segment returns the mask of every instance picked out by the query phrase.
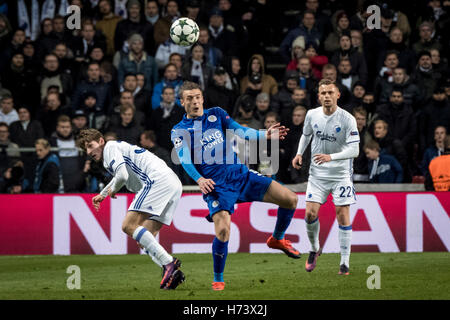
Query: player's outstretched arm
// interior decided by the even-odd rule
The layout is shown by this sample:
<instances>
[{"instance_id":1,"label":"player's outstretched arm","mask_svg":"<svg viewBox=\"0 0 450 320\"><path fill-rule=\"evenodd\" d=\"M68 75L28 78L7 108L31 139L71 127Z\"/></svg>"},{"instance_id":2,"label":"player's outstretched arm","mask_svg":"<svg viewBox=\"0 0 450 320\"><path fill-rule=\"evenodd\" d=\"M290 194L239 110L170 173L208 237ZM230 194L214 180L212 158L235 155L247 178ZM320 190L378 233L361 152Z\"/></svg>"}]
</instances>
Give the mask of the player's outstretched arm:
<instances>
[{"instance_id":1,"label":"player's outstretched arm","mask_svg":"<svg viewBox=\"0 0 450 320\"><path fill-rule=\"evenodd\" d=\"M295 169L299 170L301 168L302 162L302 156L301 154L297 154L292 161L292 165Z\"/></svg>"},{"instance_id":2,"label":"player's outstretched arm","mask_svg":"<svg viewBox=\"0 0 450 320\"><path fill-rule=\"evenodd\" d=\"M310 135L305 135L303 133L300 139L298 148L297 153L293 160L292 161L292 165L295 169L299 170L301 168L302 162L302 156L308 145L311 140L312 136Z\"/></svg>"}]
</instances>

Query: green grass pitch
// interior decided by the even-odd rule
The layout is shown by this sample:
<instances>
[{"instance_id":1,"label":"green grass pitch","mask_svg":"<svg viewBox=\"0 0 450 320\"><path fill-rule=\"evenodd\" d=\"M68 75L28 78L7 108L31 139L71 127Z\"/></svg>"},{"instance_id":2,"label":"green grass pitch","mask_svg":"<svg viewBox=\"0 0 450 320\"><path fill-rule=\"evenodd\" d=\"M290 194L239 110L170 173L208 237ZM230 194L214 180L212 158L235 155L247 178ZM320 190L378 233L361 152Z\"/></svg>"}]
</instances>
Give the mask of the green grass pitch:
<instances>
[{"instance_id":1,"label":"green grass pitch","mask_svg":"<svg viewBox=\"0 0 450 320\"><path fill-rule=\"evenodd\" d=\"M341 299L450 299L450 252L430 252L426 253L352 253L351 258L350 276L338 276L339 254L323 254L318 260L317 268L311 273L307 273L304 269L306 254L297 260L291 259L282 254L249 254L245 253L229 254L225 271L225 291L217 292L211 290L212 272L212 260L210 254L181 254L175 255L183 261L182 269L186 276L186 281L175 290L167 291L158 289L162 271L146 255L116 255L106 256L84 255L62 256L0 256L0 299L141 299L164 300L213 300L232 299L266 300ZM81 289L69 290L66 285L67 279L72 275L65 272L70 265L78 265L81 271ZM366 272L369 265L378 265L381 271L381 289L367 289L367 280L371 275Z\"/></svg>"}]
</instances>

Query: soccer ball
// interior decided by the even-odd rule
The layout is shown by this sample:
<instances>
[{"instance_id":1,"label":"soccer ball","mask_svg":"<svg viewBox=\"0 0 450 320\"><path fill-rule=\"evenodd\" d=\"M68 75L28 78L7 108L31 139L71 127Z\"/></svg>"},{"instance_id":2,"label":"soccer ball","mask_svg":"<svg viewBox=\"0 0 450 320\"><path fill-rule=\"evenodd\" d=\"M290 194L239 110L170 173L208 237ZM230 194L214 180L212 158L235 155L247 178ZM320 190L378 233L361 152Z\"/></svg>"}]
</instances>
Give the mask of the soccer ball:
<instances>
[{"instance_id":1,"label":"soccer ball","mask_svg":"<svg viewBox=\"0 0 450 320\"><path fill-rule=\"evenodd\" d=\"M170 30L170 36L174 43L183 46L190 46L194 44L198 40L199 36L199 28L196 22L188 18L184 17L178 19L172 23Z\"/></svg>"}]
</instances>

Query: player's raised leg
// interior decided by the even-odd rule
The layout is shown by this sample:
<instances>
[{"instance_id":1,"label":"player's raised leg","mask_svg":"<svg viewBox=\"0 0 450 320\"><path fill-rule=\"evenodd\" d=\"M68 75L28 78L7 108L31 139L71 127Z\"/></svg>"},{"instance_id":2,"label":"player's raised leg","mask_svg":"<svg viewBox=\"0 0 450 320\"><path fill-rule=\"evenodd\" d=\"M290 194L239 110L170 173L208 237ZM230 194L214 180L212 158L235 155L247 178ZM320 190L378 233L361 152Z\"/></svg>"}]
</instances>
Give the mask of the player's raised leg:
<instances>
[{"instance_id":1,"label":"player's raised leg","mask_svg":"<svg viewBox=\"0 0 450 320\"><path fill-rule=\"evenodd\" d=\"M178 259L172 257L156 240L152 233L145 228L142 224L148 219L148 214L129 210L122 224L122 230L128 235L134 239L151 255L153 260L159 265L163 266L164 270L164 275L160 285L160 289L174 289L172 282L181 275L181 272L178 276L178 269L181 264Z\"/></svg>"},{"instance_id":2,"label":"player's raised leg","mask_svg":"<svg viewBox=\"0 0 450 320\"><path fill-rule=\"evenodd\" d=\"M153 220L145 220L142 226L145 228L156 238L159 232L163 225L161 222ZM140 246L145 252L153 261L154 262L162 268L163 267L157 259L153 256L144 248L140 245Z\"/></svg>"},{"instance_id":3,"label":"player's raised leg","mask_svg":"<svg viewBox=\"0 0 450 320\"><path fill-rule=\"evenodd\" d=\"M339 275L349 275L349 263L351 248L352 227L350 223L350 208L349 204L344 206L336 206L336 210L337 218L339 226L339 240L341 256Z\"/></svg>"},{"instance_id":4,"label":"player's raised leg","mask_svg":"<svg viewBox=\"0 0 450 320\"><path fill-rule=\"evenodd\" d=\"M225 286L225 283L223 278L223 274L227 257L228 249L228 245L230 234L230 230L231 218L229 213L225 210L221 210L213 215L212 219L214 223L216 237L214 238L212 246L213 265L214 271L214 280L212 284L212 289L218 291L223 290Z\"/></svg>"},{"instance_id":5,"label":"player's raised leg","mask_svg":"<svg viewBox=\"0 0 450 320\"><path fill-rule=\"evenodd\" d=\"M287 229L292 219L297 206L298 198L296 194L276 181L272 181L264 196L263 201L280 205L277 214L277 220L273 234L267 239L267 244L270 248L282 250L287 255L292 258L298 259L301 255L299 251L293 247L289 240L284 239L285 232Z\"/></svg>"},{"instance_id":6,"label":"player's raised leg","mask_svg":"<svg viewBox=\"0 0 450 320\"><path fill-rule=\"evenodd\" d=\"M305 269L309 272L313 271L316 266L318 256L320 256L321 252L319 241L320 224L318 216L319 211L321 204L317 202L306 202L305 219L308 238L311 244L311 249L307 260L305 263Z\"/></svg>"}]
</instances>

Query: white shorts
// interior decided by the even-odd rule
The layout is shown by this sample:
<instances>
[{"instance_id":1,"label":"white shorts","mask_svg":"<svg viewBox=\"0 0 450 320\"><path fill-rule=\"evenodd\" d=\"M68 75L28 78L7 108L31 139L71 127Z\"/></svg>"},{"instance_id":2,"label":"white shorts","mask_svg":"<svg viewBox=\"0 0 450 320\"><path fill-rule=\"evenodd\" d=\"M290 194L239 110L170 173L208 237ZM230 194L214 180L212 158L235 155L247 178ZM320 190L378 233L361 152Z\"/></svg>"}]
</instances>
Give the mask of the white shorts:
<instances>
[{"instance_id":1,"label":"white shorts","mask_svg":"<svg viewBox=\"0 0 450 320\"><path fill-rule=\"evenodd\" d=\"M354 187L352 182L350 178L345 178L340 181L331 181L323 179L318 179L310 176L308 182L306 192L306 202L316 202L321 204L325 203L329 194L332 193L333 199L333 203L337 206L342 206L354 204L356 201L356 196Z\"/></svg>"},{"instance_id":2,"label":"white shorts","mask_svg":"<svg viewBox=\"0 0 450 320\"><path fill-rule=\"evenodd\" d=\"M134 211L146 213L150 215L149 219L158 221L166 225L170 225L175 211L182 193L182 185L176 174L172 172L163 179L152 182L154 183L144 185L136 194L127 211Z\"/></svg>"}]
</instances>

